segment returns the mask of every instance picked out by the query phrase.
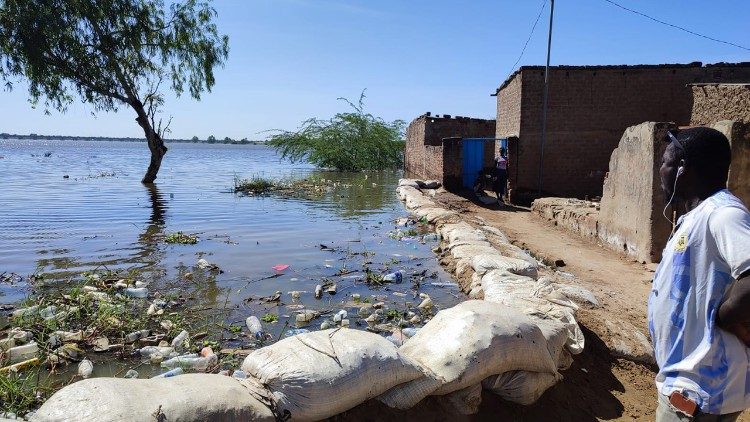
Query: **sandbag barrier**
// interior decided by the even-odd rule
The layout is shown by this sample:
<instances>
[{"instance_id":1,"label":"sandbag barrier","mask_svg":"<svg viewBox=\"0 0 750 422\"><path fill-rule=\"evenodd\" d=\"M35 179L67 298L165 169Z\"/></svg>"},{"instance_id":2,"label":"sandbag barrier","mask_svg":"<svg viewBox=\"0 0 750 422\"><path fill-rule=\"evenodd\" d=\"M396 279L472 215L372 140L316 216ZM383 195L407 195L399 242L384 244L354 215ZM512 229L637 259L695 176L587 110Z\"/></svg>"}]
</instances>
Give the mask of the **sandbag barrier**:
<instances>
[{"instance_id":1,"label":"sandbag barrier","mask_svg":"<svg viewBox=\"0 0 750 422\"><path fill-rule=\"evenodd\" d=\"M284 420L313 421L334 416L373 398L393 408L408 409L428 396L439 395L459 414L470 414L478 412L482 388L491 391L507 400L526 405L534 402L550 387L562 378L559 371L571 365L572 355L583 351L583 337L575 319L576 305L553 283L538 276L538 263L524 251L510 244L501 232L491 227L473 228L455 212L442 208L421 192L439 187L438 183L401 179L397 192L411 213L432 223L442 239L440 247L444 256L452 260L455 272L471 299L439 312L399 348L378 334L346 328L338 328L300 334L256 350L247 356L241 368L249 378L241 379L212 374L193 374L157 379L94 378L77 382L58 391L33 415L32 420L47 421L75 420L130 421L151 420L174 421L210 420L215 421L257 420L262 421ZM487 234L493 237L495 245L488 241Z\"/></svg>"}]
</instances>

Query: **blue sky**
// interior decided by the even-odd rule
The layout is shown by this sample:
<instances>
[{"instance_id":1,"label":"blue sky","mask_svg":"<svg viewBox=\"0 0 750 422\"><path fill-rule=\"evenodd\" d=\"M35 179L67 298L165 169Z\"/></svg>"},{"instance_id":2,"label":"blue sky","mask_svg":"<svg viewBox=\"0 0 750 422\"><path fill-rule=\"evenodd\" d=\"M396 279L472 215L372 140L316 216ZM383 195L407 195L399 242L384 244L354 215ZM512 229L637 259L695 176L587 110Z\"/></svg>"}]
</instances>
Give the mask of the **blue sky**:
<instances>
[{"instance_id":1,"label":"blue sky","mask_svg":"<svg viewBox=\"0 0 750 422\"><path fill-rule=\"evenodd\" d=\"M491 118L495 116L495 98L490 96L512 69L544 0L428 0L215 0L219 29L230 37L230 56L225 67L216 71L216 87L200 101L168 95L164 116L173 116L171 137L207 136L262 139L270 129L295 129L301 121L309 117L327 118L346 107L337 97L357 98L362 89L367 88L366 110L387 120L400 119L408 121L425 112ZM628 13L602 0L556 0L552 64L616 64L750 61L750 52L699 38ZM90 107L76 102L65 115L54 111L49 117L29 105L24 84L19 84L14 91L0 93L1 132L106 136L143 136L130 110L92 116ZM708 2L693 0L616 0L623 5L710 36L750 46L746 20L750 13L750 2L721 0ZM519 66L544 64L549 3Z\"/></svg>"}]
</instances>

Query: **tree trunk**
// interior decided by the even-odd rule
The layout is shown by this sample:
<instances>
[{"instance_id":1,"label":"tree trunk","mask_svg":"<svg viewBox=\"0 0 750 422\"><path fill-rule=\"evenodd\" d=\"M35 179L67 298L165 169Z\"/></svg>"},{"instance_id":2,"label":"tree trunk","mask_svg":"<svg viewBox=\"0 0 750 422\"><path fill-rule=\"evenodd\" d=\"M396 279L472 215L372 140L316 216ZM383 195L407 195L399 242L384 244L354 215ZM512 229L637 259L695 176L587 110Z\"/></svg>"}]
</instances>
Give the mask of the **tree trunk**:
<instances>
[{"instance_id":1,"label":"tree trunk","mask_svg":"<svg viewBox=\"0 0 750 422\"><path fill-rule=\"evenodd\" d=\"M160 135L156 132L149 121L148 116L142 104L137 100L132 106L135 110L137 114L136 120L144 131L151 154L150 163L141 183L148 184L153 183L157 176L161 163L163 157L168 150L164 144L163 140Z\"/></svg>"}]
</instances>

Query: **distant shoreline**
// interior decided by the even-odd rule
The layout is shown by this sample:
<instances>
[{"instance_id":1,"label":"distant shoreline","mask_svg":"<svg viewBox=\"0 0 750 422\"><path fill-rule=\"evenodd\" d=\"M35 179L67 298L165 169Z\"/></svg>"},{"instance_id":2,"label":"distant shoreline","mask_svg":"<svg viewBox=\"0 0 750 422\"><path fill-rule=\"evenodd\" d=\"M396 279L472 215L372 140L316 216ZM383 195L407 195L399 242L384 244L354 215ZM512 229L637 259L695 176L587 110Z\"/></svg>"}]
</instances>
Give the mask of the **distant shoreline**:
<instances>
[{"instance_id":1,"label":"distant shoreline","mask_svg":"<svg viewBox=\"0 0 750 422\"><path fill-rule=\"evenodd\" d=\"M82 136L46 135L31 134L25 135L4 133L0 133L0 140L7 139L32 140L52 140L75 141L108 141L131 142L146 142L146 138L118 137L104 137ZM190 143L213 144L251 145L266 145L265 141L238 140L226 139L205 140L195 139L164 139L164 143Z\"/></svg>"}]
</instances>

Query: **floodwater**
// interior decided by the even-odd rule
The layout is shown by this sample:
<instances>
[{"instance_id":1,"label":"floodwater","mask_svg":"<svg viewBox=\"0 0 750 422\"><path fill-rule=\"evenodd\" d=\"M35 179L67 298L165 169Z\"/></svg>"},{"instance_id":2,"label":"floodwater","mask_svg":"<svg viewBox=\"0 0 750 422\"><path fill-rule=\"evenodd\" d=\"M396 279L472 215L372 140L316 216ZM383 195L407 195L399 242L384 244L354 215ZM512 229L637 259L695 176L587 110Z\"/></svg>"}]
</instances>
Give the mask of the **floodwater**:
<instances>
[{"instance_id":1,"label":"floodwater","mask_svg":"<svg viewBox=\"0 0 750 422\"><path fill-rule=\"evenodd\" d=\"M146 144L125 142L0 140L0 275L0 304L15 304L33 292L54 287L91 270L137 270L154 292L162 290L190 297L192 306L223 313L220 320L242 326L249 315L278 314L280 322L265 325L275 340L294 327L294 312L301 304L312 310L357 312L350 298L353 293L397 307L420 303L418 293L429 293L439 308L451 306L463 298L449 276L439 266L431 249L436 241L421 241L419 236L402 240L390 238L395 219L408 215L395 193L399 172L342 173L317 171L308 165L285 162L268 147L249 145L170 144L155 186L149 187L139 183L149 159ZM234 177L245 178L255 175L276 179L320 177L341 182L338 186L316 197L243 196L232 192ZM404 270L404 283L373 286L363 281L364 267L378 273ZM165 235L179 231L199 236L196 245L166 244ZM315 286L324 282L337 283L337 294L314 299ZM194 266L200 257L218 265L223 273L204 274ZM235 333L232 344L239 348L252 346L243 335ZM259 299L273 294L282 291L281 302L267 303ZM28 283L31 274L37 274L42 282ZM221 322L206 323L205 330L221 326ZM281 272L272 269L274 265L290 265ZM364 327L352 317L352 328ZM292 299L291 291L301 292L298 300ZM186 271L197 275L190 279L184 277ZM312 322L315 329L325 317Z\"/></svg>"}]
</instances>

